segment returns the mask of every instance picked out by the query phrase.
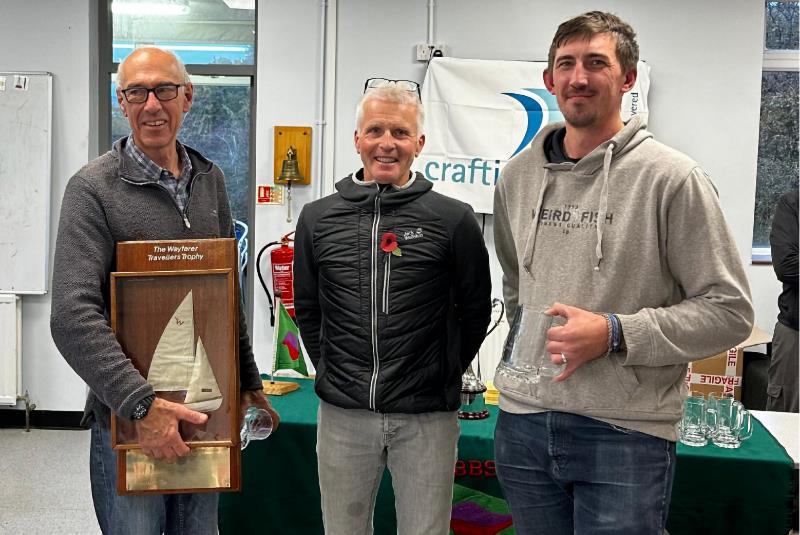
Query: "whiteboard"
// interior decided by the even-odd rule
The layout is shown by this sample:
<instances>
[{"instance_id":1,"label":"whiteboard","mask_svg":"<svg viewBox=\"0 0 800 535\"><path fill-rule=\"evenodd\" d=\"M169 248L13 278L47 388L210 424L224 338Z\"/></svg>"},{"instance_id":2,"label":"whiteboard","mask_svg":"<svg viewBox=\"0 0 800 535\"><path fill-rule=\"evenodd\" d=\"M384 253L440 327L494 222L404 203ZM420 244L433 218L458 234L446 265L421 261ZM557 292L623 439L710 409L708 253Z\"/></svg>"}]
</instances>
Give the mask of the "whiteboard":
<instances>
[{"instance_id":1,"label":"whiteboard","mask_svg":"<svg viewBox=\"0 0 800 535\"><path fill-rule=\"evenodd\" d=\"M49 218L51 175L52 90L52 75L48 73L16 72L0 72L0 293L31 294L42 294L46 292L49 252Z\"/></svg>"}]
</instances>

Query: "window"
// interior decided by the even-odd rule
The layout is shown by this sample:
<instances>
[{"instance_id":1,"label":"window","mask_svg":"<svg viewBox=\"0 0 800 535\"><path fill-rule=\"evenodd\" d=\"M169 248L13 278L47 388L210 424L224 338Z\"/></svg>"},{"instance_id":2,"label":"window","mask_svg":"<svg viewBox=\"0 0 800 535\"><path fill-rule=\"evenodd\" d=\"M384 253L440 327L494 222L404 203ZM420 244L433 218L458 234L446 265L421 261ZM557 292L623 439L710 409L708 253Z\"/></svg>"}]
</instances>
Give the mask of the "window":
<instances>
[{"instance_id":1,"label":"window","mask_svg":"<svg viewBox=\"0 0 800 535\"><path fill-rule=\"evenodd\" d=\"M247 223L250 186L250 131L251 81L250 77L226 76L206 76L192 75L192 81L195 92L195 103L185 118L179 138L182 142L198 150L222 169L225 174L228 193L234 218ZM111 132L109 143L129 134L130 128L127 119L121 114L115 94L117 85L111 81Z\"/></svg>"},{"instance_id":2,"label":"window","mask_svg":"<svg viewBox=\"0 0 800 535\"><path fill-rule=\"evenodd\" d=\"M120 112L115 93L115 76L119 63L138 46L155 46L172 51L185 63L195 89L193 106L186 116L178 137L181 142L197 149L221 168L225 174L233 217L246 225L237 229L249 227L254 205L252 193L254 169L253 133L254 129L255 32L255 0L107 0L100 12L100 94L110 97L100 101L100 152L106 152L117 139L130 134L129 124ZM242 271L243 295L252 295L252 287L246 283L246 271ZM248 251L242 251L242 257L246 259ZM251 236L246 242L254 243Z\"/></svg>"},{"instance_id":3,"label":"window","mask_svg":"<svg viewBox=\"0 0 800 535\"><path fill-rule=\"evenodd\" d=\"M752 250L753 262L771 262L769 237L775 205L782 194L798 187L798 101L800 97L798 89L798 23L800 19L800 2L779 1L765 3L765 47L762 74L762 92L757 170L757 178Z\"/></svg>"}]
</instances>

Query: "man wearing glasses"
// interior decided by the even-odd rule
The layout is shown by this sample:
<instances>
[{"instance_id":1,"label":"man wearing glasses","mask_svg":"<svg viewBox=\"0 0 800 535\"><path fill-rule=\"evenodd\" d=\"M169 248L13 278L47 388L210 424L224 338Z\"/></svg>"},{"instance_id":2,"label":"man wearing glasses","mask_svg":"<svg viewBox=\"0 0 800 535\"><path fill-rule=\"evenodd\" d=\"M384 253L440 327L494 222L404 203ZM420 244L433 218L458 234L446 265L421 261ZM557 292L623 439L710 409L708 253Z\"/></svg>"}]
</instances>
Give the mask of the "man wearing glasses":
<instances>
[{"instance_id":1,"label":"man wearing glasses","mask_svg":"<svg viewBox=\"0 0 800 535\"><path fill-rule=\"evenodd\" d=\"M295 306L304 343L317 371L315 389L321 399L318 417L317 455L324 524L327 535L371 534L375 497L385 466L391 473L396 499L397 533L427 535L448 533L458 430L457 410L460 404L461 377L482 343L490 314L490 281L488 256L477 220L469 206L431 191L432 184L410 167L424 145L423 114L416 82L370 78L357 109L354 141L364 167L337 182L337 193L304 206L296 231Z\"/></svg>"},{"instance_id":2,"label":"man wearing glasses","mask_svg":"<svg viewBox=\"0 0 800 535\"><path fill-rule=\"evenodd\" d=\"M83 167L68 183L63 200L54 262L51 328L54 341L65 359L90 387L82 424L92 427L90 473L96 516L104 534L217 533L217 497L216 493L133 496L116 496L116 457L110 445L110 412L134 421L143 453L153 458L173 461L191 452L177 431L181 420L197 424L207 421L208 415L156 397L152 387L125 356L109 325L109 274L113 269L116 242L125 241L234 237L233 224L222 171L195 150L176 142L183 117L193 103L193 88L183 64L173 54L157 48L139 48L121 63L117 76L117 98L123 115L128 118L132 133L116 142L110 151ZM247 332L244 315L239 308L239 339L241 402L243 407L254 405L272 410L264 395Z\"/></svg>"}]
</instances>

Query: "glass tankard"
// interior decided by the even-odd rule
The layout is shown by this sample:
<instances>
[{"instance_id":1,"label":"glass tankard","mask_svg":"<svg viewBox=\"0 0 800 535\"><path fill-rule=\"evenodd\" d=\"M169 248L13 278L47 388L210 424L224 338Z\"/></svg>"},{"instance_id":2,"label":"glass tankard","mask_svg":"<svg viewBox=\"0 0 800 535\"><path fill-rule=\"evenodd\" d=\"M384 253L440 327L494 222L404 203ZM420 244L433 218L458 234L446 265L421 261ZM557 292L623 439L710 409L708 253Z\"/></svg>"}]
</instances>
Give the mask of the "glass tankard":
<instances>
[{"instance_id":1,"label":"glass tankard","mask_svg":"<svg viewBox=\"0 0 800 535\"><path fill-rule=\"evenodd\" d=\"M715 427L716 423L716 417L715 413L707 410L707 403L701 394L693 393L684 400L682 417L679 424L679 441L689 446L698 447L706 445L708 441L708 437L709 429Z\"/></svg>"},{"instance_id":2,"label":"glass tankard","mask_svg":"<svg viewBox=\"0 0 800 535\"><path fill-rule=\"evenodd\" d=\"M541 377L553 377L560 374L564 370L565 364L553 364L550 360L550 356L546 348L548 328L564 324L564 318L557 316L552 316L526 306L520 306L516 312L506 341L502 358L497 370L498 374L520 381L533 384L538 383Z\"/></svg>"},{"instance_id":3,"label":"glass tankard","mask_svg":"<svg viewBox=\"0 0 800 535\"><path fill-rule=\"evenodd\" d=\"M750 412L746 410L742 403L729 396L709 396L709 404L713 405L713 410L716 414L716 421L711 433L712 442L718 447L727 448L739 448L743 440L749 439L753 432Z\"/></svg>"},{"instance_id":4,"label":"glass tankard","mask_svg":"<svg viewBox=\"0 0 800 535\"><path fill-rule=\"evenodd\" d=\"M249 406L245 414L244 421L240 432L241 444L241 448L243 451L252 440L264 440L271 434L273 427L273 422L271 416L267 410L253 406Z\"/></svg>"}]
</instances>

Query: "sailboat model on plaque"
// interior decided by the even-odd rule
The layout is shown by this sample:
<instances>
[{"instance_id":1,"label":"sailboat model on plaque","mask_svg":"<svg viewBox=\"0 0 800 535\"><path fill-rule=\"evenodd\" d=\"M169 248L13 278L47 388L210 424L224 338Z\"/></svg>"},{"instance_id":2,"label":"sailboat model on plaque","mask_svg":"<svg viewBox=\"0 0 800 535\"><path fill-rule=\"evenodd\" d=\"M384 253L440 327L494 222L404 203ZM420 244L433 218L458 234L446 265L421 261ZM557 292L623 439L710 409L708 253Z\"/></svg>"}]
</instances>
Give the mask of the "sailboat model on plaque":
<instances>
[{"instance_id":1,"label":"sailboat model on plaque","mask_svg":"<svg viewBox=\"0 0 800 535\"><path fill-rule=\"evenodd\" d=\"M208 415L204 423L179 422L176 428L181 438L190 448L190 453L173 464L148 456L140 444L136 422L115 413L111 415L111 442L117 453L117 493L121 495L235 491L241 488L238 340L239 299L237 278L238 254L235 239L224 239L121 242L117 244L116 268L111 275L111 324L122 350L159 398Z\"/></svg>"},{"instance_id":2,"label":"sailboat model on plaque","mask_svg":"<svg viewBox=\"0 0 800 535\"><path fill-rule=\"evenodd\" d=\"M201 412L211 412L216 410L222 405L223 397L209 361L202 339L195 336L193 293L190 289L170 318L162 333L154 352L147 378L155 392L178 392L185 391L184 405L189 409Z\"/></svg>"}]
</instances>

